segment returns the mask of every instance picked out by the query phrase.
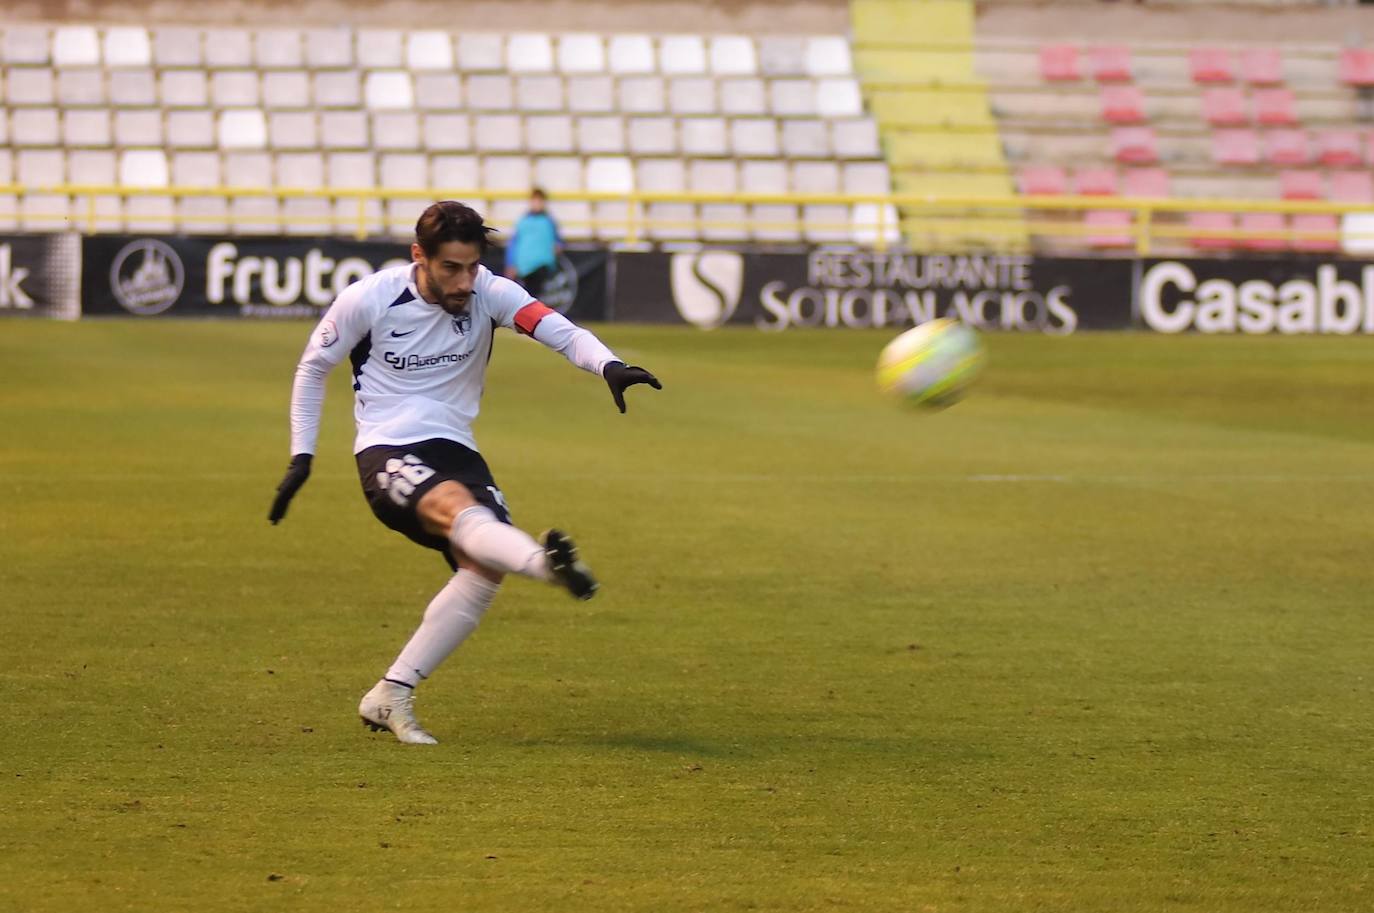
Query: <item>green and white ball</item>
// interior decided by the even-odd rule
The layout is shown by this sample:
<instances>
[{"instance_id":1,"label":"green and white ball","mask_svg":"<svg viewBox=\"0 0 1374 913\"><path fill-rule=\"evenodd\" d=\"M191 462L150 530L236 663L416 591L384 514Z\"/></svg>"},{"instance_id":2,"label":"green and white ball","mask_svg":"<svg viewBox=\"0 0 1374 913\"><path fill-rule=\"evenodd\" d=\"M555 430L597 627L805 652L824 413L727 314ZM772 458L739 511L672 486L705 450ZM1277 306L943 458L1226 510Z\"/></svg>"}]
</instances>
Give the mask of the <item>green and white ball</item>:
<instances>
[{"instance_id":1,"label":"green and white ball","mask_svg":"<svg viewBox=\"0 0 1374 913\"><path fill-rule=\"evenodd\" d=\"M932 407L948 406L959 400L982 371L986 358L982 342L975 330L953 319L941 318L914 327L894 339L883 349L878 361L877 374L878 385L883 392L903 399L909 403Z\"/></svg>"}]
</instances>

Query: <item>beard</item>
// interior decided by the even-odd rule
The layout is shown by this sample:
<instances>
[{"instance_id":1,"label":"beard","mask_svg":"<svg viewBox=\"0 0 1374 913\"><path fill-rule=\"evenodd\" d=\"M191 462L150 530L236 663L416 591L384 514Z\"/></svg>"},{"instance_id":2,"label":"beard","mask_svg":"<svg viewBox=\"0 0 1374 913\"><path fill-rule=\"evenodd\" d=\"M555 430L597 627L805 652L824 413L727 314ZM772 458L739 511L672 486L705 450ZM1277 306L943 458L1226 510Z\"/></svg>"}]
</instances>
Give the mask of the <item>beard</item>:
<instances>
[{"instance_id":1,"label":"beard","mask_svg":"<svg viewBox=\"0 0 1374 913\"><path fill-rule=\"evenodd\" d=\"M438 305L446 312L454 316L461 316L467 313L472 293L450 294L443 293L431 270L421 266L429 287L428 291L437 298Z\"/></svg>"}]
</instances>

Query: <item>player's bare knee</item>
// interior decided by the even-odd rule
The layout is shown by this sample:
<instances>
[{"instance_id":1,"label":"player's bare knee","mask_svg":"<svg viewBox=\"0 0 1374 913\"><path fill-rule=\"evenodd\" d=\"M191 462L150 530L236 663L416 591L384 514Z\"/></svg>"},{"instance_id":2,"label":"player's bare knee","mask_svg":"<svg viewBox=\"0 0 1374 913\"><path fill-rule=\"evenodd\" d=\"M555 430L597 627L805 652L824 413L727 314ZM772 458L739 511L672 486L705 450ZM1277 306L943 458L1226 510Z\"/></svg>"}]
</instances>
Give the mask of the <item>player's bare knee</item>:
<instances>
[{"instance_id":1,"label":"player's bare knee","mask_svg":"<svg viewBox=\"0 0 1374 913\"><path fill-rule=\"evenodd\" d=\"M426 531L436 535L447 536L457 515L469 507L473 506L476 502L466 487L458 482L447 480L437 485L425 494L416 505L417 515Z\"/></svg>"}]
</instances>

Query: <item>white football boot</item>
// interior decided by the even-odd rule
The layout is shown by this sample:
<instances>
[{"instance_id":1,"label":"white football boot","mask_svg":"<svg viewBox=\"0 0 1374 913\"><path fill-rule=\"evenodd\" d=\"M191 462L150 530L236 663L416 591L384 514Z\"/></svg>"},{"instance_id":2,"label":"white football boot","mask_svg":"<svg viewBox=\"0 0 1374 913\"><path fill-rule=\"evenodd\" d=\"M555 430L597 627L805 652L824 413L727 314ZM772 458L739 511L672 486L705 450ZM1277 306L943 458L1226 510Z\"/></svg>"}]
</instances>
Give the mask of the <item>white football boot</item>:
<instances>
[{"instance_id":1,"label":"white football boot","mask_svg":"<svg viewBox=\"0 0 1374 913\"><path fill-rule=\"evenodd\" d=\"M414 715L414 689L382 679L361 700L358 711L364 725L375 732L390 730L400 742L408 744L438 744L437 740L420 725Z\"/></svg>"}]
</instances>

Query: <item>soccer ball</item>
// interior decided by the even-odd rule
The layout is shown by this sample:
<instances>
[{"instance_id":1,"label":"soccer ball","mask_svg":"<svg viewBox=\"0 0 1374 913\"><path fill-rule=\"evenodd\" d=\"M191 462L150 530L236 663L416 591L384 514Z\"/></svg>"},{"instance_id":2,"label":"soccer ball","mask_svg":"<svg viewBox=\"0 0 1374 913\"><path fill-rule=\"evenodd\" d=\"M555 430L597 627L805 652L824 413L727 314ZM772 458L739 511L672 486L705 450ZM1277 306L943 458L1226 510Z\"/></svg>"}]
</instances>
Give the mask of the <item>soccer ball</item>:
<instances>
[{"instance_id":1,"label":"soccer ball","mask_svg":"<svg viewBox=\"0 0 1374 913\"><path fill-rule=\"evenodd\" d=\"M882 392L902 398L909 403L938 408L948 406L959 400L981 371L985 361L983 345L976 331L953 319L941 318L914 327L889 342L881 352L877 367L877 381Z\"/></svg>"}]
</instances>

